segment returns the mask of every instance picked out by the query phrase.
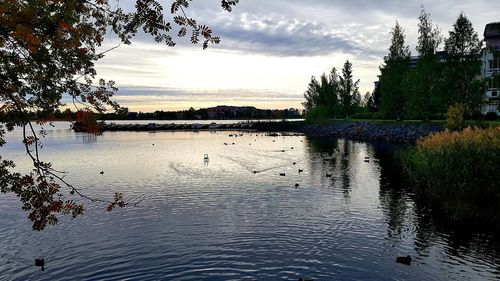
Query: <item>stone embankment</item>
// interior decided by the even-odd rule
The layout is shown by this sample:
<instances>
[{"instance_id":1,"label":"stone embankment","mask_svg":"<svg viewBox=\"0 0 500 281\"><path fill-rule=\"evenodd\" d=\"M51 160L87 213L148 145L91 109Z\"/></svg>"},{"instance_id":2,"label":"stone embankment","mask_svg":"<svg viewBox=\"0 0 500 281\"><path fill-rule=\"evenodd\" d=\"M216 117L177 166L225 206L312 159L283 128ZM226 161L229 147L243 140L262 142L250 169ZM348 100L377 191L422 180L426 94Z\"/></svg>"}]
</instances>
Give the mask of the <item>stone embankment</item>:
<instances>
[{"instance_id":1,"label":"stone embankment","mask_svg":"<svg viewBox=\"0 0 500 281\"><path fill-rule=\"evenodd\" d=\"M204 130L251 130L254 125L253 123L218 124L160 124L155 123L143 124L126 124L104 123L99 126L100 131L181 131ZM84 132L87 130L82 125L77 122L72 126L74 131L79 132Z\"/></svg>"},{"instance_id":2,"label":"stone embankment","mask_svg":"<svg viewBox=\"0 0 500 281\"><path fill-rule=\"evenodd\" d=\"M403 123L400 124L396 123L385 124L381 123L361 122L339 122L339 123L328 125L304 125L299 130L306 135L315 136L323 136L345 138L359 140L364 140L383 141L397 143L407 143L411 144L416 142L420 138L436 132L443 131L444 129L442 125L429 123L417 123L413 124Z\"/></svg>"},{"instance_id":3,"label":"stone embankment","mask_svg":"<svg viewBox=\"0 0 500 281\"><path fill-rule=\"evenodd\" d=\"M153 123L147 124L104 124L101 128L102 131L171 131L194 130L223 130L246 131L275 132L286 132L301 133L310 136L332 137L345 138L357 140L382 141L397 143L414 143L420 138L443 130L442 125L430 123L397 123L357 122L338 122L333 124L323 125L308 125L301 121L297 122L267 122L220 124L157 124ZM76 131L84 131L83 127L74 124L72 128Z\"/></svg>"}]
</instances>

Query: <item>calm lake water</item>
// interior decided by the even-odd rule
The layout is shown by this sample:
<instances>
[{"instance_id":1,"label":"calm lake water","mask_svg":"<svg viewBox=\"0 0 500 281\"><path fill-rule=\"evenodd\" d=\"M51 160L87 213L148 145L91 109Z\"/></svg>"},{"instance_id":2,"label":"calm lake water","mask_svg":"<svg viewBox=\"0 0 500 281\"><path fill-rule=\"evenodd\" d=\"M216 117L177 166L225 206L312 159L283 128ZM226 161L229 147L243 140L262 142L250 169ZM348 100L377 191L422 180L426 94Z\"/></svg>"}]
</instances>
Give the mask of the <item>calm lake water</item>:
<instances>
[{"instance_id":1,"label":"calm lake water","mask_svg":"<svg viewBox=\"0 0 500 281\"><path fill-rule=\"evenodd\" d=\"M0 280L297 280L300 276L318 280L490 280L500 278L500 249L498 240L489 234L454 230L443 226L401 186L392 164L391 154L399 148L383 144L292 136L271 137L253 133L223 132L107 132L97 138L67 130L68 124L59 124L51 129L43 142L42 158L53 162L56 167L70 172L66 179L94 197L110 198L114 192L122 192L126 198L144 198L138 206L106 212L103 204L85 202L87 209L84 216L75 220L63 218L59 224L42 232L33 232L17 199L11 195L0 194ZM30 168L17 132L9 135L7 145L1 149L1 155L18 161L20 171ZM396 256L413 256L412 266L395 263ZM46 258L45 272L34 266L34 258ZM203 161L204 154L210 155L208 164Z\"/></svg>"}]
</instances>

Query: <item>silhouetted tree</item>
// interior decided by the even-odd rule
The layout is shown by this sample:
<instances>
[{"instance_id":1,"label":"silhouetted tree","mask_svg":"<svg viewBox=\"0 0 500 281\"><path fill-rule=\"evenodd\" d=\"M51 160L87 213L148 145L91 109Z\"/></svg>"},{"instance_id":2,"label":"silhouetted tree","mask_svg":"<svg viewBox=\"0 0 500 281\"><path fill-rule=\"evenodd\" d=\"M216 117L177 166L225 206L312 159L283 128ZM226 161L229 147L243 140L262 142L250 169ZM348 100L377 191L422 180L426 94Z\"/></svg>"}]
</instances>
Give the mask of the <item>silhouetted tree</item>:
<instances>
[{"instance_id":1,"label":"silhouetted tree","mask_svg":"<svg viewBox=\"0 0 500 281\"><path fill-rule=\"evenodd\" d=\"M352 63L347 60L344 65L342 71L342 75L340 78L340 93L339 98L341 108L343 113L348 119L353 112L355 107L359 105L361 101L359 90L359 79L354 83L353 78Z\"/></svg>"},{"instance_id":2,"label":"silhouetted tree","mask_svg":"<svg viewBox=\"0 0 500 281\"><path fill-rule=\"evenodd\" d=\"M391 45L389 49L389 54L384 59L384 66L381 67L381 73L380 82L375 89L374 98L374 102L375 106L378 97L380 100L380 109L384 116L391 118L395 118L399 120L403 119L406 102L404 83L407 79L411 54L408 45L406 45L404 31L397 21L396 24L391 33L392 37Z\"/></svg>"},{"instance_id":3,"label":"silhouetted tree","mask_svg":"<svg viewBox=\"0 0 500 281\"><path fill-rule=\"evenodd\" d=\"M306 111L310 111L320 107L324 108L327 112L328 116L326 117L331 117L335 118L338 106L338 97L340 85L339 77L335 68L332 68L331 72L327 75L323 73L319 81L314 77L312 77L307 90L304 95L306 100L303 105Z\"/></svg>"},{"instance_id":4,"label":"silhouetted tree","mask_svg":"<svg viewBox=\"0 0 500 281\"><path fill-rule=\"evenodd\" d=\"M419 17L418 31L419 33L418 44L416 48L419 55L419 58L415 69L410 72L410 78L405 86L408 90L409 95L408 102L408 109L413 116L424 119L429 119L433 113L436 113L442 96L441 88L442 82L442 70L439 64L438 58L436 54L437 49L441 43L442 39L439 28L435 26L430 18L430 14L426 12L423 6Z\"/></svg>"},{"instance_id":5,"label":"silhouetted tree","mask_svg":"<svg viewBox=\"0 0 500 281\"><path fill-rule=\"evenodd\" d=\"M458 103L466 105L469 113L478 112L484 102L485 82L478 78L481 74L481 62L482 43L473 27L473 25L464 13L461 12L449 33L449 37L445 41L445 49L447 53L447 58L444 78L445 100L445 107L443 110L452 105Z\"/></svg>"}]
</instances>

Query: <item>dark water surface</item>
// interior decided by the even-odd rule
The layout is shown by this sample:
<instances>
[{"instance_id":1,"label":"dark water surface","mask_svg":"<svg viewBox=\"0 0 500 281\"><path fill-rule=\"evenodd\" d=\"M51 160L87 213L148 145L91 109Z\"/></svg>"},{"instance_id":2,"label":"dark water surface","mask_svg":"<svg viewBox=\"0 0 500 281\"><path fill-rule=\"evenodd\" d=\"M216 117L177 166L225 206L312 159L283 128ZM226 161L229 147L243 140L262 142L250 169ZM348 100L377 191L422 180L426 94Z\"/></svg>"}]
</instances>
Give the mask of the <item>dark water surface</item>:
<instances>
[{"instance_id":1,"label":"dark water surface","mask_svg":"<svg viewBox=\"0 0 500 281\"><path fill-rule=\"evenodd\" d=\"M43 158L70 172L66 178L91 196L111 198L114 192L123 192L126 198L145 198L138 206L106 212L105 205L85 201L87 209L84 216L76 220L62 219L59 225L34 233L16 198L11 195L0 195L0 280L296 280L300 277L309 277L315 280L491 280L500 278L500 244L492 235L465 230L457 231L440 225L427 210L416 203L412 195L401 186L391 160L394 147L383 144L336 140L316 139L300 136L273 137L246 133L236 138L228 135L237 132L106 132L103 136L91 137L65 129L66 125L58 124L44 140ZM1 148L1 155L18 161L20 170L29 166L17 133L9 136L7 146ZM395 263L396 256L413 256L411 267ZM46 258L46 270L42 273L32 260L40 257ZM202 159L205 153L211 158L207 165Z\"/></svg>"}]
</instances>

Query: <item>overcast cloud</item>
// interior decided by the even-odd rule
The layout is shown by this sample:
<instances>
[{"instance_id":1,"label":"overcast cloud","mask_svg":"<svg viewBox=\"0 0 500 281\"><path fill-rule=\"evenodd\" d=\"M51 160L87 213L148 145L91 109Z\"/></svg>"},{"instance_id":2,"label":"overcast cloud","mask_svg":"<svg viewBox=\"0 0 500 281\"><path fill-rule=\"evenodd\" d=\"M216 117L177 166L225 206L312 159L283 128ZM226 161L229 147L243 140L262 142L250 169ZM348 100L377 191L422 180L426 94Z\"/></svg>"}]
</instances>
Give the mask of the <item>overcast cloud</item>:
<instances>
[{"instance_id":1,"label":"overcast cloud","mask_svg":"<svg viewBox=\"0 0 500 281\"><path fill-rule=\"evenodd\" d=\"M219 46L212 46L208 51L201 51L201 46L193 46L184 40L178 40L178 45L173 48L157 45L144 35L138 35L132 46L121 47L97 64L99 73L104 77L114 79L122 90L117 99L134 110L152 110L156 104L161 109L180 109L188 106L201 107L219 104L252 105L263 107L300 107L302 96L312 75L318 75L335 67L340 69L347 58L353 62L356 79L361 79L361 92L370 91L379 73L378 68L390 44L390 31L397 19L406 30L408 42L414 51L417 38L417 17L422 3L446 36L458 14L463 11L470 19L481 37L487 22L500 21L500 1L485 0L471 1L439 1L353 0L349 1L331 0L241 0L232 13L226 13L220 9L218 0L193 0L188 14L202 23L210 26L223 40ZM112 46L113 40L109 39L108 43Z\"/></svg>"}]
</instances>

